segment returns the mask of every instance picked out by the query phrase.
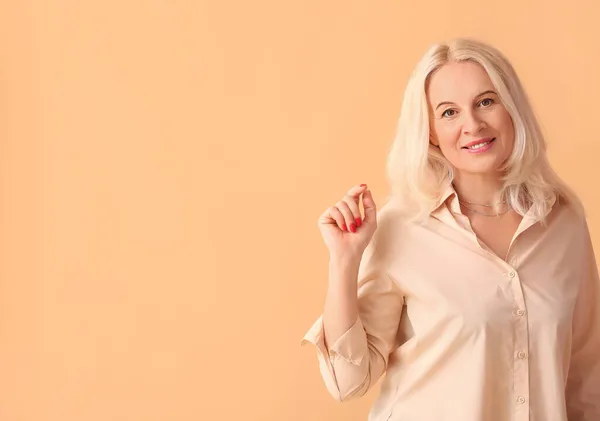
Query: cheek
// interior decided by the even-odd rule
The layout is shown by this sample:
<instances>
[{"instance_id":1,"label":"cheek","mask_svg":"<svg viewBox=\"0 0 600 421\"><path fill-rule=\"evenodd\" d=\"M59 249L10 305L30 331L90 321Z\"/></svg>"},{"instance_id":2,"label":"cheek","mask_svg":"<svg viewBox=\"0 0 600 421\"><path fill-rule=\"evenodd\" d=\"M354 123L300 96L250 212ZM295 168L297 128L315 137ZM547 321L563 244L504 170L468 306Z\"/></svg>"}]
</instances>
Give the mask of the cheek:
<instances>
[{"instance_id":1,"label":"cheek","mask_svg":"<svg viewBox=\"0 0 600 421\"><path fill-rule=\"evenodd\" d=\"M514 131L512 119L509 113L503 108L502 112L498 113L496 117L496 121L495 125L498 129L498 131L505 135L510 135L511 138L514 137Z\"/></svg>"},{"instance_id":2,"label":"cheek","mask_svg":"<svg viewBox=\"0 0 600 421\"><path fill-rule=\"evenodd\" d=\"M460 129L454 125L450 124L449 125L447 121L446 124L440 124L436 126L435 131L436 138L442 151L448 151L456 148L460 139Z\"/></svg>"},{"instance_id":3,"label":"cheek","mask_svg":"<svg viewBox=\"0 0 600 421\"><path fill-rule=\"evenodd\" d=\"M512 119L507 111L503 116L500 122L499 129L503 137L506 144L511 148L514 143L514 138L515 136L513 123Z\"/></svg>"}]
</instances>

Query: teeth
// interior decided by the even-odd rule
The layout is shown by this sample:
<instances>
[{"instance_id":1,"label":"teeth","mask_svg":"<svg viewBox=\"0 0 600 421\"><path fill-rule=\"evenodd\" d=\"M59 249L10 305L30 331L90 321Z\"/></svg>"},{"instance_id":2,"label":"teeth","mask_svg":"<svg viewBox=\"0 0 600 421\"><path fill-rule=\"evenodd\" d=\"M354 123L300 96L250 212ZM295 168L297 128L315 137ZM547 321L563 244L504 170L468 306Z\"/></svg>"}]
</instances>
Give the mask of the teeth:
<instances>
[{"instance_id":1,"label":"teeth","mask_svg":"<svg viewBox=\"0 0 600 421\"><path fill-rule=\"evenodd\" d=\"M469 147L469 149L478 149L483 147L487 145L492 141L490 140L491 141L481 143L479 144L474 145Z\"/></svg>"}]
</instances>

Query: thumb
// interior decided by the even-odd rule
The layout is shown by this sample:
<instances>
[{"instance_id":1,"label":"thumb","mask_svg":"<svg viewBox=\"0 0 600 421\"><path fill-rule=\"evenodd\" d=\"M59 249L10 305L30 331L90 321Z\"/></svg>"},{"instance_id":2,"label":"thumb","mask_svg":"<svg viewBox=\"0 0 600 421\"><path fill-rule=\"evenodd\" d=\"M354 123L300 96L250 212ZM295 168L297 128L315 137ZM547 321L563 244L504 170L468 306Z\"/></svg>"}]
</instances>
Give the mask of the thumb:
<instances>
[{"instance_id":1,"label":"thumb","mask_svg":"<svg viewBox=\"0 0 600 421\"><path fill-rule=\"evenodd\" d=\"M365 214L365 222L370 223L376 221L376 205L373 198L372 194L370 190L366 190L363 194L362 198L363 200L363 206Z\"/></svg>"}]
</instances>

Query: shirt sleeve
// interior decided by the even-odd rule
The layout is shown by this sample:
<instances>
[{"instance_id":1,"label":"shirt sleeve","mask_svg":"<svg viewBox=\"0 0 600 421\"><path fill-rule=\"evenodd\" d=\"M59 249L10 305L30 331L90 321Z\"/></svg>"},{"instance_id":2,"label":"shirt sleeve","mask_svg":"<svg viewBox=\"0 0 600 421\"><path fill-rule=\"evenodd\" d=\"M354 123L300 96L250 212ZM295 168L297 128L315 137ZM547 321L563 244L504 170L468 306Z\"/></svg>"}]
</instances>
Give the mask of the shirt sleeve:
<instances>
[{"instance_id":1,"label":"shirt sleeve","mask_svg":"<svg viewBox=\"0 0 600 421\"><path fill-rule=\"evenodd\" d=\"M586 223L585 230L584 268L573 317L571 357L566 392L566 400L569 420L578 421L593 421L600 420L600 281L594 252L588 228Z\"/></svg>"},{"instance_id":2,"label":"shirt sleeve","mask_svg":"<svg viewBox=\"0 0 600 421\"><path fill-rule=\"evenodd\" d=\"M372 243L365 252L361 261L358 278L358 317L355 323L340 337L327 344L329 348L325 345L322 315L314 324L304 337L302 344L309 343L316 345L321 374L328 390L333 397L341 401L364 395L385 372L390 353L394 345L404 301L403 296L396 284L383 268L376 248Z\"/></svg>"}]
</instances>

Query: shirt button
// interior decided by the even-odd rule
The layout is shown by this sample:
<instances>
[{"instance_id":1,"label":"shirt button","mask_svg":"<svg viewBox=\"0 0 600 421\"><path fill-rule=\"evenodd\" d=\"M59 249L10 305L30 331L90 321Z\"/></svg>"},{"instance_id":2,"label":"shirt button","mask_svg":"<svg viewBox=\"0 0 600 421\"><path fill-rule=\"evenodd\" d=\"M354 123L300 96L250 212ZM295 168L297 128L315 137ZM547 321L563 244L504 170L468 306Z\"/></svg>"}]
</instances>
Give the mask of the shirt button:
<instances>
[{"instance_id":1,"label":"shirt button","mask_svg":"<svg viewBox=\"0 0 600 421\"><path fill-rule=\"evenodd\" d=\"M508 273L508 275L510 278L514 278L515 277L515 273L516 272L512 271Z\"/></svg>"},{"instance_id":2,"label":"shirt button","mask_svg":"<svg viewBox=\"0 0 600 421\"><path fill-rule=\"evenodd\" d=\"M526 353L522 351L521 351L517 353L518 358L523 359L527 358L526 357Z\"/></svg>"},{"instance_id":3,"label":"shirt button","mask_svg":"<svg viewBox=\"0 0 600 421\"><path fill-rule=\"evenodd\" d=\"M516 311L516 314L519 316L523 316L525 313L526 312L522 309L520 309Z\"/></svg>"},{"instance_id":4,"label":"shirt button","mask_svg":"<svg viewBox=\"0 0 600 421\"><path fill-rule=\"evenodd\" d=\"M525 403L525 398L521 396L519 398L518 396L517 402L521 404Z\"/></svg>"}]
</instances>

